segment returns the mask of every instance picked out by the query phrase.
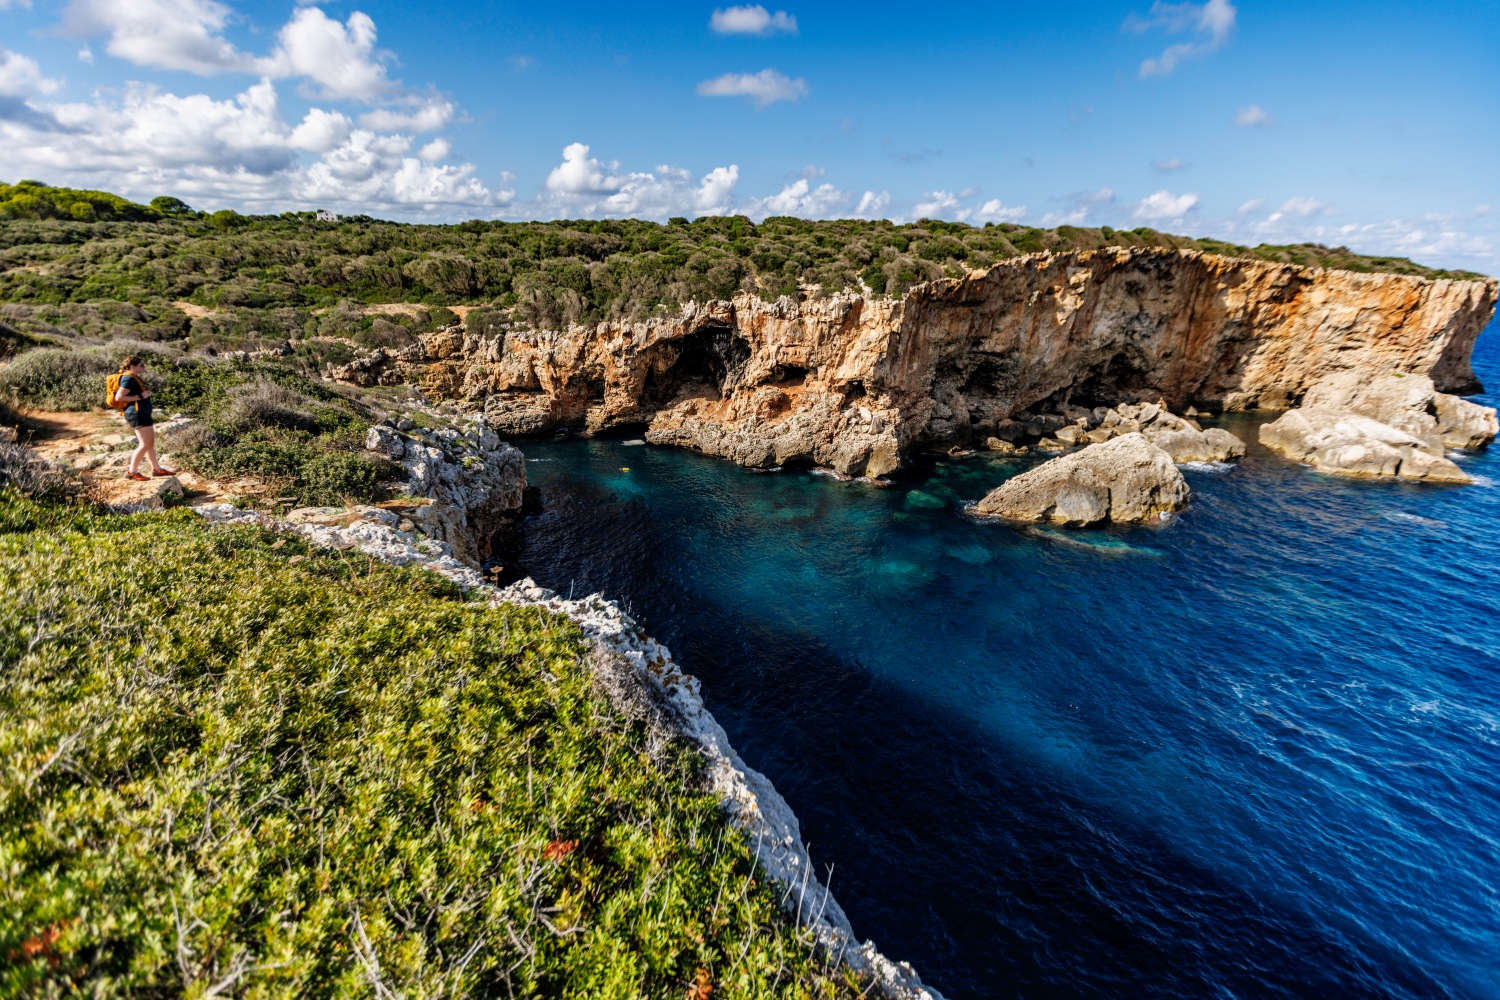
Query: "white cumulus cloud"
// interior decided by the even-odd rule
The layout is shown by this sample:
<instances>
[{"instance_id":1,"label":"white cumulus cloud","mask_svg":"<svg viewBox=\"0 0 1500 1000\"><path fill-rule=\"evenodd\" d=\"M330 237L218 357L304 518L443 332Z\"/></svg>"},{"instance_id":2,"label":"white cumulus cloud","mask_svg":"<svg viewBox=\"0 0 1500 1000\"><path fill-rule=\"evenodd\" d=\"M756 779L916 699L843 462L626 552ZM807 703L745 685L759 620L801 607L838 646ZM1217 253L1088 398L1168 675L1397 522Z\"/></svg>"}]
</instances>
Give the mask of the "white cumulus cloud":
<instances>
[{"instance_id":1,"label":"white cumulus cloud","mask_svg":"<svg viewBox=\"0 0 1500 1000\"><path fill-rule=\"evenodd\" d=\"M737 164L714 168L695 184L689 170L660 164L652 171L620 172L618 161L605 162L591 156L588 144L574 142L563 149L563 161L549 172L542 193L529 205L522 207L523 214L538 217L662 217L684 214L714 215L727 213L733 206L733 197L740 176Z\"/></svg>"},{"instance_id":2,"label":"white cumulus cloud","mask_svg":"<svg viewBox=\"0 0 1500 1000\"><path fill-rule=\"evenodd\" d=\"M301 76L317 84L317 95L332 99L355 99L369 101L390 93L395 85L388 79L384 63L374 49L377 35L374 21L366 14L356 11L343 23L329 17L318 7L305 7L296 11L278 33L278 47L266 62L268 73L280 77Z\"/></svg>"},{"instance_id":3,"label":"white cumulus cloud","mask_svg":"<svg viewBox=\"0 0 1500 1000\"><path fill-rule=\"evenodd\" d=\"M359 116L361 125L377 131L407 131L417 133L433 132L444 128L455 116L458 108L452 102L437 96L424 97L410 96L391 106L376 108Z\"/></svg>"},{"instance_id":4,"label":"white cumulus cloud","mask_svg":"<svg viewBox=\"0 0 1500 1000\"><path fill-rule=\"evenodd\" d=\"M226 72L254 72L256 60L230 43L221 34L234 11L216 0L72 0L64 12L63 25L65 32L82 38L108 34L107 53L141 66L211 75Z\"/></svg>"},{"instance_id":5,"label":"white cumulus cloud","mask_svg":"<svg viewBox=\"0 0 1500 1000\"><path fill-rule=\"evenodd\" d=\"M958 194L942 190L924 193L914 205L912 211L913 217L918 219L948 217L956 218L961 221L967 218L970 212L960 209L961 200Z\"/></svg>"},{"instance_id":6,"label":"white cumulus cloud","mask_svg":"<svg viewBox=\"0 0 1500 1000\"><path fill-rule=\"evenodd\" d=\"M1125 22L1124 29L1137 32L1160 28L1171 34L1192 34L1193 40L1170 45L1159 56L1145 59L1138 70L1141 77L1171 74L1183 60L1207 55L1223 47L1232 38L1238 10L1229 0L1208 0L1204 3L1169 3L1156 0L1147 16L1131 15Z\"/></svg>"},{"instance_id":7,"label":"white cumulus cloud","mask_svg":"<svg viewBox=\"0 0 1500 1000\"><path fill-rule=\"evenodd\" d=\"M779 101L795 101L807 95L808 89L804 78L791 79L770 67L757 73L727 73L711 80L704 81L697 86L697 93L702 96L741 96L751 98L759 110Z\"/></svg>"},{"instance_id":8,"label":"white cumulus cloud","mask_svg":"<svg viewBox=\"0 0 1500 1000\"><path fill-rule=\"evenodd\" d=\"M739 180L739 169L737 165L731 165L727 167L717 167L704 176L696 192L694 207L699 214L723 214L732 203L733 196Z\"/></svg>"},{"instance_id":9,"label":"white cumulus cloud","mask_svg":"<svg viewBox=\"0 0 1500 1000\"><path fill-rule=\"evenodd\" d=\"M785 11L770 12L762 5L756 4L717 9L711 15L710 28L716 33L724 35L740 34L762 37L778 34L798 34L796 18Z\"/></svg>"},{"instance_id":10,"label":"white cumulus cloud","mask_svg":"<svg viewBox=\"0 0 1500 1000\"><path fill-rule=\"evenodd\" d=\"M309 110L300 124L293 129L289 138L289 144L294 148L308 152L325 153L341 145L347 140L353 129L353 123L347 116L339 112L315 108Z\"/></svg>"},{"instance_id":11,"label":"white cumulus cloud","mask_svg":"<svg viewBox=\"0 0 1500 1000\"><path fill-rule=\"evenodd\" d=\"M1178 157L1174 157L1169 159L1160 161L1154 161L1150 164L1153 168L1161 172L1174 172L1185 168L1185 162Z\"/></svg>"},{"instance_id":12,"label":"white cumulus cloud","mask_svg":"<svg viewBox=\"0 0 1500 1000\"><path fill-rule=\"evenodd\" d=\"M883 191L878 194L868 190L862 194L854 211L853 216L860 218L875 218L884 216L891 202L891 194L887 191Z\"/></svg>"},{"instance_id":13,"label":"white cumulus cloud","mask_svg":"<svg viewBox=\"0 0 1500 1000\"><path fill-rule=\"evenodd\" d=\"M223 35L236 16L232 8L218 0L71 0L63 15L63 31L77 38L107 37L106 52L140 66L208 75L239 73L274 79L302 78L308 95L327 99L372 102L406 95L399 83L389 78L386 64L391 56L376 49L377 29L369 15L355 10L344 22L331 17L317 6L299 6L276 33L276 43L269 55L257 56L240 50Z\"/></svg>"},{"instance_id":14,"label":"white cumulus cloud","mask_svg":"<svg viewBox=\"0 0 1500 1000\"><path fill-rule=\"evenodd\" d=\"M807 218L823 218L843 214L852 201L852 196L828 182L813 187L807 178L799 178L774 195L764 198L753 200L743 208L743 213L753 218L761 218L774 215Z\"/></svg>"},{"instance_id":15,"label":"white cumulus cloud","mask_svg":"<svg viewBox=\"0 0 1500 1000\"><path fill-rule=\"evenodd\" d=\"M28 98L52 93L58 89L59 82L44 76L38 63L29 57L7 50L0 50L0 98Z\"/></svg>"},{"instance_id":16,"label":"white cumulus cloud","mask_svg":"<svg viewBox=\"0 0 1500 1000\"><path fill-rule=\"evenodd\" d=\"M1196 193L1174 194L1167 190L1163 189L1141 200L1132 211L1132 219L1149 222L1177 220L1181 219L1197 205L1200 199Z\"/></svg>"},{"instance_id":17,"label":"white cumulus cloud","mask_svg":"<svg viewBox=\"0 0 1500 1000\"><path fill-rule=\"evenodd\" d=\"M447 151L430 143L414 156L411 135L359 128L342 112L313 107L295 126L283 117L274 81L262 80L224 101L202 94L179 95L140 83L127 83L118 99L25 106L31 116L0 116L0 148L8 149L8 164L23 175L43 177L50 182L113 190L141 199L167 192L206 207L234 206L251 212L330 204L350 213L461 207L466 215L507 204L513 193L491 190L477 178L473 165L433 162L435 153Z\"/></svg>"},{"instance_id":18,"label":"white cumulus cloud","mask_svg":"<svg viewBox=\"0 0 1500 1000\"><path fill-rule=\"evenodd\" d=\"M1059 212L1050 212L1043 215L1041 225L1046 226L1069 225L1081 226L1085 224L1091 216L1114 204L1115 200L1115 192L1108 187L1089 192L1077 192L1064 197L1064 209Z\"/></svg>"},{"instance_id":19,"label":"white cumulus cloud","mask_svg":"<svg viewBox=\"0 0 1500 1000\"><path fill-rule=\"evenodd\" d=\"M1235 112L1233 120L1236 125L1244 127L1255 127L1269 125L1273 118L1258 105L1253 104L1239 109Z\"/></svg>"},{"instance_id":20,"label":"white cumulus cloud","mask_svg":"<svg viewBox=\"0 0 1500 1000\"><path fill-rule=\"evenodd\" d=\"M1018 222L1025 217L1027 210L1026 206L1007 206L999 199L988 199L974 214L973 219L977 222Z\"/></svg>"}]
</instances>

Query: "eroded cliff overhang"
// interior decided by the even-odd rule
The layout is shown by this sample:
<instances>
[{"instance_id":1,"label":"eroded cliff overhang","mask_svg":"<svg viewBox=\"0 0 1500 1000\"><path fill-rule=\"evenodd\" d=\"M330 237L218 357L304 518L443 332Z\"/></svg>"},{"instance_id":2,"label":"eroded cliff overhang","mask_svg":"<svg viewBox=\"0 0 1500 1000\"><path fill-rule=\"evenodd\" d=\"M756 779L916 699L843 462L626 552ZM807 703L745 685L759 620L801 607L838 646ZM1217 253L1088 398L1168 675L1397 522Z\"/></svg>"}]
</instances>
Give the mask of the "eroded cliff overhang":
<instances>
[{"instance_id":1,"label":"eroded cliff overhang","mask_svg":"<svg viewBox=\"0 0 1500 1000\"><path fill-rule=\"evenodd\" d=\"M1147 401L1230 409L1284 409L1314 383L1337 372L1409 372L1429 375L1440 390L1459 393L1479 391L1469 360L1475 338L1495 313L1496 280L1441 280L1310 268L1188 251L1119 248L1020 257L959 277L917 285L899 300L808 290L769 303L751 295L706 304L690 303L674 315L637 322L604 322L557 331L514 328L483 338L458 328L427 336L419 348L367 360L339 374L356 380L419 381L428 391L482 408L502 433L524 435L563 428L642 430L650 440L690 447L755 467L811 462L847 473L879 475L896 467L913 446L962 444L982 439L1002 420L1033 407Z\"/></svg>"}]
</instances>

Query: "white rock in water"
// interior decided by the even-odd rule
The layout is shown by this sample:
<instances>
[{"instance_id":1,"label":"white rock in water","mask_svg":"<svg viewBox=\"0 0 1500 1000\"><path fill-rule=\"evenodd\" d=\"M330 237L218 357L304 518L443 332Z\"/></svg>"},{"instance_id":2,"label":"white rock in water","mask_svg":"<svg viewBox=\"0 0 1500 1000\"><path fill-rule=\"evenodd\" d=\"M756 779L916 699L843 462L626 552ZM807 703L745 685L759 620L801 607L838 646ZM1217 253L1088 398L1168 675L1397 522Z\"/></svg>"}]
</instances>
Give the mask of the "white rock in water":
<instances>
[{"instance_id":1,"label":"white rock in water","mask_svg":"<svg viewBox=\"0 0 1500 1000\"><path fill-rule=\"evenodd\" d=\"M1498 428L1495 410L1435 390L1430 377L1392 372L1374 376L1352 371L1330 376L1308 389L1300 406L1260 429L1260 441L1285 456L1331 474L1360 477L1394 477L1419 480L1467 483L1472 479L1443 454L1448 447L1477 448L1492 442Z\"/></svg>"},{"instance_id":2,"label":"white rock in water","mask_svg":"<svg viewBox=\"0 0 1500 1000\"><path fill-rule=\"evenodd\" d=\"M1107 520L1124 523L1149 521L1186 505L1191 491L1170 456L1139 433L1130 433L1045 463L1000 485L973 508L978 514L1030 521L1048 521L1066 526L1086 526Z\"/></svg>"},{"instance_id":3,"label":"white rock in water","mask_svg":"<svg viewBox=\"0 0 1500 1000\"><path fill-rule=\"evenodd\" d=\"M1495 439L1500 430L1500 421L1494 408L1485 407L1459 397L1443 393L1434 393L1434 401L1439 429L1443 442L1447 447L1470 450L1486 446Z\"/></svg>"},{"instance_id":4,"label":"white rock in water","mask_svg":"<svg viewBox=\"0 0 1500 1000\"><path fill-rule=\"evenodd\" d=\"M1175 463L1202 462L1219 462L1242 458L1246 451L1245 443L1232 434L1219 428L1200 430L1187 425L1185 421L1181 429L1159 431L1148 427L1144 434L1152 444L1166 452Z\"/></svg>"},{"instance_id":5,"label":"white rock in water","mask_svg":"<svg viewBox=\"0 0 1500 1000\"><path fill-rule=\"evenodd\" d=\"M1300 408L1288 411L1275 421L1262 426L1259 433L1261 443L1287 457L1331 474L1355 477L1390 477L1463 483L1472 481L1455 463L1439 454L1433 455L1426 442L1406 432L1369 417L1338 410Z\"/></svg>"}]
</instances>

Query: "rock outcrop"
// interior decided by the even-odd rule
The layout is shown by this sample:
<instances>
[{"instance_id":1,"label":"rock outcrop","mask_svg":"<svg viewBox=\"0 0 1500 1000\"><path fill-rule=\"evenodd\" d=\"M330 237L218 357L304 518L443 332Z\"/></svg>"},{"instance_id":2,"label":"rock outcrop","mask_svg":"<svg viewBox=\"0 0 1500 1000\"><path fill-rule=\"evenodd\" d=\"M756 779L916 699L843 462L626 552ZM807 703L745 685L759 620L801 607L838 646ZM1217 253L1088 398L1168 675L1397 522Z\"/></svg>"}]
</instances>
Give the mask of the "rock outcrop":
<instances>
[{"instance_id":1,"label":"rock outcrop","mask_svg":"<svg viewBox=\"0 0 1500 1000\"><path fill-rule=\"evenodd\" d=\"M1021 414L1016 418L1002 420L986 443L987 449L1007 454L1026 454L1029 450L1054 451L1106 441L1126 434L1140 433L1179 464L1199 462L1223 462L1243 457L1246 449L1243 441L1221 428L1203 428L1194 420L1174 414L1158 403L1124 404L1112 408L1098 407L1091 411L1069 405L1062 414Z\"/></svg>"},{"instance_id":2,"label":"rock outcrop","mask_svg":"<svg viewBox=\"0 0 1500 1000\"><path fill-rule=\"evenodd\" d=\"M1471 480L1455 463L1443 456L1433 454L1421 439L1377 420L1340 410L1300 408L1286 413L1260 429L1260 442L1292 460L1305 463L1320 471L1344 476L1379 478L1385 477L1463 483Z\"/></svg>"},{"instance_id":3,"label":"rock outcrop","mask_svg":"<svg viewBox=\"0 0 1500 1000\"><path fill-rule=\"evenodd\" d=\"M1102 522L1135 523L1154 520L1164 513L1180 509L1187 504L1191 491L1170 456L1137 431L1049 461L1003 483L983 498L973 510L977 514L1029 521L1047 521L1064 526L1087 526Z\"/></svg>"},{"instance_id":4,"label":"rock outcrop","mask_svg":"<svg viewBox=\"0 0 1500 1000\"><path fill-rule=\"evenodd\" d=\"M435 431L419 429L404 420L405 432L385 423L370 427L365 440L366 449L401 465L406 475L404 489L415 501L398 508L416 531L449 547L457 557L476 566L488 556L487 546L506 519L520 510L526 485L524 458L519 450L502 441L482 418L464 432L448 428Z\"/></svg>"},{"instance_id":5,"label":"rock outcrop","mask_svg":"<svg viewBox=\"0 0 1500 1000\"><path fill-rule=\"evenodd\" d=\"M850 474L879 475L894 469L916 445L945 448L987 441L1005 421L1027 411L1151 402L1179 412L1193 404L1218 409L1283 409L1323 378L1342 369L1371 374L1395 369L1429 376L1442 391L1478 391L1468 358L1475 338L1494 312L1498 284L1324 270L1186 251L1117 248L1020 257L959 277L919 284L898 301L812 290L769 303L751 295L684 307L672 315L636 322L613 321L541 331L512 326L484 336L457 327L422 336L419 347L374 352L331 374L361 384L409 382L483 412L502 435L531 434L559 428L644 428L647 439L690 447L755 467L807 461Z\"/></svg>"},{"instance_id":6,"label":"rock outcrop","mask_svg":"<svg viewBox=\"0 0 1500 1000\"><path fill-rule=\"evenodd\" d=\"M1497 433L1496 411L1436 390L1430 377L1394 372L1371 376L1360 372L1341 372L1309 388L1300 406L1261 428L1260 442L1285 456L1328 473L1358 477L1388 477L1447 482L1469 482L1471 478L1444 454L1447 447L1474 448L1488 445Z\"/></svg>"}]
</instances>

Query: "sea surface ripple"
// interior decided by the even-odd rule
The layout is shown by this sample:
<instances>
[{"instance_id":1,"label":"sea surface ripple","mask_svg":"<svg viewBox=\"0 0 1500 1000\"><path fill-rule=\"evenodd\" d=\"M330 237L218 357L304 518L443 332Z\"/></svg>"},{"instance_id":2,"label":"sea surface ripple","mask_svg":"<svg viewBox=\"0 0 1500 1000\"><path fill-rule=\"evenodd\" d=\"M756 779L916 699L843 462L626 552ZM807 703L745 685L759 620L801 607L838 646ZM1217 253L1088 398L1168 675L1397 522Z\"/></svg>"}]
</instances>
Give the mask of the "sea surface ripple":
<instances>
[{"instance_id":1,"label":"sea surface ripple","mask_svg":"<svg viewBox=\"0 0 1500 1000\"><path fill-rule=\"evenodd\" d=\"M1163 527L1086 533L1012 527L968 518L962 508L1026 465L978 455L916 469L894 488L878 489L793 470L760 474L687 452L597 439L524 444L544 510L526 521L518 561L545 586L618 598L703 681L707 702L747 762L768 774L798 813L805 836L857 930L953 997L1500 997L1500 448L1460 460L1481 483L1465 487L1340 481L1285 462L1255 445L1239 466L1188 468L1194 503ZM1500 323L1481 337L1474 364L1484 382L1500 390ZM1257 420L1245 415L1222 423L1253 443Z\"/></svg>"}]
</instances>

